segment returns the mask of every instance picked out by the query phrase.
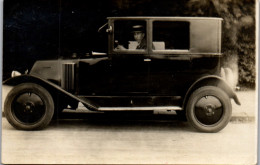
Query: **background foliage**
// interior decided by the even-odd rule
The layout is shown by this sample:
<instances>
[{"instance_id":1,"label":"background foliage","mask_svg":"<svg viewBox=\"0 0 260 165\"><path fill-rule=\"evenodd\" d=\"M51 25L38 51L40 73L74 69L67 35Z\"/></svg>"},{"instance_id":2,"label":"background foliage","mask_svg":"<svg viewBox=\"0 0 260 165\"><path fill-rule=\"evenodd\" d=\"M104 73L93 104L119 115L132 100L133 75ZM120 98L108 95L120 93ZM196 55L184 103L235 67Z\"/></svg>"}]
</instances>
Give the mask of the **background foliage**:
<instances>
[{"instance_id":1,"label":"background foliage","mask_svg":"<svg viewBox=\"0 0 260 165\"><path fill-rule=\"evenodd\" d=\"M107 36L97 33L97 29L105 23L108 16L192 16L219 17L223 18L223 39L222 46L224 57L222 63L224 67L228 67L238 74L238 82L240 86L254 87L256 78L255 63L255 0L154 0L101 0L95 1L73 0L6 0L4 3L4 22L3 79L9 78L11 71L15 69L22 72L31 67L36 60L43 59L57 58L70 56L74 53L83 54L92 51L106 51L107 47Z\"/></svg>"},{"instance_id":2,"label":"background foliage","mask_svg":"<svg viewBox=\"0 0 260 165\"><path fill-rule=\"evenodd\" d=\"M224 19L223 28L223 38L222 47L224 55L223 62L224 67L228 67L232 69L234 73L238 72L238 84L243 86L250 87L255 87L256 74L255 65L256 49L255 40L255 8L253 0L190 0L187 4L191 15L212 16L216 15Z\"/></svg>"}]
</instances>

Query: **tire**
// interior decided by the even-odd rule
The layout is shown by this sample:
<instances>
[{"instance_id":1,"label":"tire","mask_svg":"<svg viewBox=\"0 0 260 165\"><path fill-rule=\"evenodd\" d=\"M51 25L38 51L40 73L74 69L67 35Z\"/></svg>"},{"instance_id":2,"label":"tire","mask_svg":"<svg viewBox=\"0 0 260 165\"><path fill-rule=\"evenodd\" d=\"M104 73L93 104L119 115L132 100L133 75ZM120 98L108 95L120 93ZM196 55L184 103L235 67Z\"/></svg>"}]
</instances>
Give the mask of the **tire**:
<instances>
[{"instance_id":1,"label":"tire","mask_svg":"<svg viewBox=\"0 0 260 165\"><path fill-rule=\"evenodd\" d=\"M200 131L205 132L217 132L221 130L227 125L230 120L232 112L232 109L230 99L226 93L219 88L218 88L214 86L207 86L199 88L192 93L188 101L186 108L186 114L188 122L195 128Z\"/></svg>"},{"instance_id":2,"label":"tire","mask_svg":"<svg viewBox=\"0 0 260 165\"><path fill-rule=\"evenodd\" d=\"M5 102L4 107L4 111L7 119L10 124L17 129L26 130L37 130L45 128L50 122L52 118L54 111L54 103L52 97L48 91L40 85L32 83L24 83L16 86L10 91Z\"/></svg>"}]
</instances>

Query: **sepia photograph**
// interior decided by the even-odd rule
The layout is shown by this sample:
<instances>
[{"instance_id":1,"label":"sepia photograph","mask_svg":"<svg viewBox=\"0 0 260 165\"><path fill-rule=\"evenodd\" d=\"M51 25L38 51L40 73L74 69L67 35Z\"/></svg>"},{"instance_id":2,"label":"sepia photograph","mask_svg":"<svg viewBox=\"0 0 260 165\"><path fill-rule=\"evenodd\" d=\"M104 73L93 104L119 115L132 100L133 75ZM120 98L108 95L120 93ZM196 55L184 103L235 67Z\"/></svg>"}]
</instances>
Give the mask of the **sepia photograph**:
<instances>
[{"instance_id":1,"label":"sepia photograph","mask_svg":"<svg viewBox=\"0 0 260 165\"><path fill-rule=\"evenodd\" d=\"M3 0L2 5L2 91L1 164L198 164L251 165L257 164L258 122L258 1L254 0L98 0L94 1L80 0Z\"/></svg>"}]
</instances>

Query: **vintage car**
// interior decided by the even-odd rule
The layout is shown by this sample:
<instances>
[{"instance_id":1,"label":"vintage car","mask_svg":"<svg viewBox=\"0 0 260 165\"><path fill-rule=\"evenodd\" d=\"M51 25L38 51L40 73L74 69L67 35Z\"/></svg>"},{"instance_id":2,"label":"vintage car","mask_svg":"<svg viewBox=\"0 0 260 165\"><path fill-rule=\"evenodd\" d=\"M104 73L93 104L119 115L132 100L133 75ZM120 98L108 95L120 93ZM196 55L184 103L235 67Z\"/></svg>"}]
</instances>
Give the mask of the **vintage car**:
<instances>
[{"instance_id":1,"label":"vintage car","mask_svg":"<svg viewBox=\"0 0 260 165\"><path fill-rule=\"evenodd\" d=\"M221 69L220 60L222 56L221 50L222 18L188 17L108 17L108 22L98 30L103 31L108 37L108 51L103 53L99 52L88 53L84 56L69 59L63 58L52 60L38 60L28 72L21 75L14 71L11 79L5 80L3 84L15 86L8 95L3 108L7 119L12 126L18 129L27 130L43 129L48 125L55 113L59 113L65 108L76 109L80 102L87 108L92 111L108 112L123 111L153 111L158 113L163 112L175 111L181 115L185 115L189 123L198 130L204 132L217 132L224 128L230 120L232 112L231 99L240 104L239 100L233 90L221 76ZM142 34L142 47L137 48L140 43L135 36L138 32Z\"/></svg>"}]
</instances>

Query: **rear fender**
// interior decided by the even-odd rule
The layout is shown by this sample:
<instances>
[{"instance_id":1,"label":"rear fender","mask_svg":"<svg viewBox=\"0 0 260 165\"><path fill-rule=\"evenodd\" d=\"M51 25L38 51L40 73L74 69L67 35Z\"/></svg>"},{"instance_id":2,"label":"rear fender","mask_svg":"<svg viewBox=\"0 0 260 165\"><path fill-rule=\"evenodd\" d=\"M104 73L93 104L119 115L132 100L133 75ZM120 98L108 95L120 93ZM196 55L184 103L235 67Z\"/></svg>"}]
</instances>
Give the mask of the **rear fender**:
<instances>
[{"instance_id":1,"label":"rear fender","mask_svg":"<svg viewBox=\"0 0 260 165\"><path fill-rule=\"evenodd\" d=\"M18 76L11 78L8 79L3 82L3 85L6 85L15 86L22 83L26 83L31 82L29 83L34 83L38 84L42 86L53 93L55 93L59 92L63 94L63 95L78 101L84 104L88 109L93 110L97 110L98 108L98 106L93 103L92 104L89 100L85 99L84 100L76 96L65 90L58 85L54 83L36 76L26 74L24 75Z\"/></svg>"},{"instance_id":2,"label":"rear fender","mask_svg":"<svg viewBox=\"0 0 260 165\"><path fill-rule=\"evenodd\" d=\"M225 81L225 80L220 77L216 76L206 76L199 79L191 85L191 86L188 90L184 98L183 106L184 108L186 104L189 98L189 97L193 91L203 86L215 86L221 88L230 98L234 99L234 100L237 105L241 105L241 104L237 96L231 88Z\"/></svg>"}]
</instances>

